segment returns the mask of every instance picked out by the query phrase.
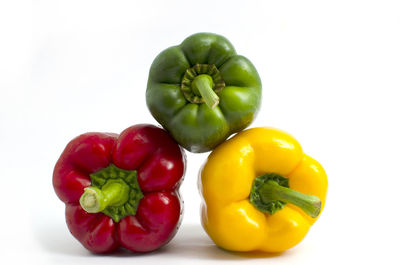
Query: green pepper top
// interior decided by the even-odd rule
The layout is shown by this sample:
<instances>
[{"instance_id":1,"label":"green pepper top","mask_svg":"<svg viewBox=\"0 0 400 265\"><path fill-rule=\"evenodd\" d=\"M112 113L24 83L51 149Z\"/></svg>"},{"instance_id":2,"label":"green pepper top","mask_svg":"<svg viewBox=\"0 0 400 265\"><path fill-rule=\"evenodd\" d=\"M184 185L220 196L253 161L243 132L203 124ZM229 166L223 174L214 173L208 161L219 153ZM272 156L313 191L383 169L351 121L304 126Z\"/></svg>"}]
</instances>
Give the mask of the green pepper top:
<instances>
[{"instance_id":1,"label":"green pepper top","mask_svg":"<svg viewBox=\"0 0 400 265\"><path fill-rule=\"evenodd\" d=\"M213 149L232 134L242 130L250 124L257 114L261 100L261 82L258 74L252 63L246 58L237 54L231 43L222 36L210 33L199 33L188 37L179 45L168 48L160 53L151 65L146 94L147 106L154 117L164 128L168 130L178 143L191 152L205 152Z\"/></svg>"}]
</instances>

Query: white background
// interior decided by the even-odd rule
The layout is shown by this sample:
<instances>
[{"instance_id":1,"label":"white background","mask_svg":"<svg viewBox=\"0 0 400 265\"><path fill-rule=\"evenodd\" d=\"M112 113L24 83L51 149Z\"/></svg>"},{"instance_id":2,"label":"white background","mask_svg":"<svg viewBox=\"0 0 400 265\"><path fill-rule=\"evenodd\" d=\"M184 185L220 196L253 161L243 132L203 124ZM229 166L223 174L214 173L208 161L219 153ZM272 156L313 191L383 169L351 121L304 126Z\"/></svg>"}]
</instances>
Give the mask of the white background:
<instances>
[{"instance_id":1,"label":"white background","mask_svg":"<svg viewBox=\"0 0 400 265\"><path fill-rule=\"evenodd\" d=\"M372 262L386 264L399 264L399 242L400 128L399 124L400 102L400 3L396 1L179 1L98 1L2 1L0 5L0 197L0 251L3 264L152 264L159 262L166 264L240 263L259 264L327 264ZM263 83L263 98L261 111L252 126L272 126L288 131L300 141L305 152L317 159L326 169L329 179L329 189L326 208L303 242L281 255L247 255L230 253L218 249L202 230L199 221L199 197L196 186L198 170L208 154L188 154L188 170L181 190L185 203L184 221L178 234L167 247L147 255L138 255L122 252L104 256L91 255L68 233L64 218L64 206L55 195L51 182L53 166L68 141L83 132L92 131L118 132L136 123L156 123L148 111L145 102L145 92L149 67L156 55L165 48L179 43L186 37L201 30L225 35L234 45L237 51L250 59L257 68Z\"/></svg>"}]
</instances>

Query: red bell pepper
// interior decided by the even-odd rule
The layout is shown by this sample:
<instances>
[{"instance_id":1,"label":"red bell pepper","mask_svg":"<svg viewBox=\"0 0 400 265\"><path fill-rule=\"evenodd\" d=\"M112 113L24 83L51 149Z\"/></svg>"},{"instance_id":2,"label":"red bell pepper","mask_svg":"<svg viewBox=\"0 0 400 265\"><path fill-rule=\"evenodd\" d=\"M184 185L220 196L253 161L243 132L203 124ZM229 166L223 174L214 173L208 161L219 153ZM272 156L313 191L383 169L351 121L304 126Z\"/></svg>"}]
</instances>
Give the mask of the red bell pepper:
<instances>
[{"instance_id":1,"label":"red bell pepper","mask_svg":"<svg viewBox=\"0 0 400 265\"><path fill-rule=\"evenodd\" d=\"M130 127L119 135L106 133L88 133L81 135L69 142L55 166L53 177L53 184L56 194L66 205L66 222L71 233L77 239L90 251L98 253L110 252L120 246L135 252L148 252L159 248L169 242L176 233L180 224L183 203L180 198L178 190L184 174L186 158L184 152L172 138L163 129L150 125L143 124Z\"/></svg>"}]
</instances>

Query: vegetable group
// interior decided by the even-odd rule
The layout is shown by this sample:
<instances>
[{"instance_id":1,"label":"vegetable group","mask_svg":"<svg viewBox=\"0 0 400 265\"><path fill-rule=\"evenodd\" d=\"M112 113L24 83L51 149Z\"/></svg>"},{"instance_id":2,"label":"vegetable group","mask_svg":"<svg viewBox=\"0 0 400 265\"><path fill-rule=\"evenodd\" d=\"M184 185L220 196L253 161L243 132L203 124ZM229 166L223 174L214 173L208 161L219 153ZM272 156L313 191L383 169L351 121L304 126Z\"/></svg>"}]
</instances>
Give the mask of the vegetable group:
<instances>
[{"instance_id":1,"label":"vegetable group","mask_svg":"<svg viewBox=\"0 0 400 265\"><path fill-rule=\"evenodd\" d=\"M255 68L251 62L243 56L237 55L233 46L227 39L219 35L208 33L198 33L187 38L179 45L168 48L159 54L151 65L148 82L146 96L147 105L154 118L166 129L167 129L178 143L191 152L204 152L209 151L234 133L242 130L250 124L257 114L261 100L261 81Z\"/></svg>"},{"instance_id":2,"label":"vegetable group","mask_svg":"<svg viewBox=\"0 0 400 265\"><path fill-rule=\"evenodd\" d=\"M294 246L302 240L323 209L327 190L327 178L324 170L318 162L303 153L302 148L296 140L285 132L270 128L254 128L242 132L217 147L210 155L201 172L200 189L203 197L202 212L202 223L208 234L217 245L227 250L240 251L250 251L281 252Z\"/></svg>"},{"instance_id":3,"label":"vegetable group","mask_svg":"<svg viewBox=\"0 0 400 265\"><path fill-rule=\"evenodd\" d=\"M106 133L86 133L72 140L66 147L55 167L53 177L53 185L58 196L66 205L66 219L69 230L87 249L99 253L109 252L120 246L135 252L146 252L154 250L167 243L175 234L179 226L182 212L182 205L178 192L185 168L185 157L183 151L163 129L150 125L143 124L130 127L119 135Z\"/></svg>"},{"instance_id":4,"label":"vegetable group","mask_svg":"<svg viewBox=\"0 0 400 265\"><path fill-rule=\"evenodd\" d=\"M57 195L66 204L66 221L71 234L89 250L96 253L107 253L119 247L123 247L134 252L147 252L155 250L169 242L176 233L181 221L182 203L179 194L179 187L184 175L186 158L183 150L178 144L192 152L212 151L200 173L199 187L202 195L201 216L203 227L217 246L232 251L249 251L280 252L295 246L304 238L312 224L316 221L324 207L327 188L327 177L321 165L303 152L298 142L285 132L270 128L255 128L240 132L251 123L259 110L261 99L261 81L255 68L249 60L237 54L229 41L222 36L210 33L198 33L187 38L179 45L168 48L158 55L151 66L146 93L147 106L154 117L166 130L147 124L136 125L128 128L119 135L107 133L86 133L72 140L66 147L54 168L53 183ZM230 135L239 132L229 140L225 141Z\"/></svg>"}]
</instances>

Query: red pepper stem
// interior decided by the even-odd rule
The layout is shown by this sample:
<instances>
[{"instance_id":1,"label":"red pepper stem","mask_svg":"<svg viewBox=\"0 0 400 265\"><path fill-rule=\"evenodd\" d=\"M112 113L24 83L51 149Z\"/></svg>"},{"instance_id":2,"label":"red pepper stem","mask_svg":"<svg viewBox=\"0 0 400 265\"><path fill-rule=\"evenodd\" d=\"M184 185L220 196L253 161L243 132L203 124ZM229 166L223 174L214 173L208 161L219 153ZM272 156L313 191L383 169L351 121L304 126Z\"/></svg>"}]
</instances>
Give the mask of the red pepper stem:
<instances>
[{"instance_id":1,"label":"red pepper stem","mask_svg":"<svg viewBox=\"0 0 400 265\"><path fill-rule=\"evenodd\" d=\"M216 107L219 103L219 98L212 88L213 86L213 80L210 75L205 74L201 74L201 75L196 76L194 80L192 82L192 88L196 94L197 90L201 96L204 100L208 107L212 109Z\"/></svg>"},{"instance_id":2,"label":"red pepper stem","mask_svg":"<svg viewBox=\"0 0 400 265\"><path fill-rule=\"evenodd\" d=\"M129 186L123 181L118 179L113 180L109 180L101 189L92 186L84 189L84 192L80 198L80 204L83 209L87 212L92 213L97 213L102 211L108 206L116 206L124 204L129 198L129 194L130 190Z\"/></svg>"}]
</instances>

